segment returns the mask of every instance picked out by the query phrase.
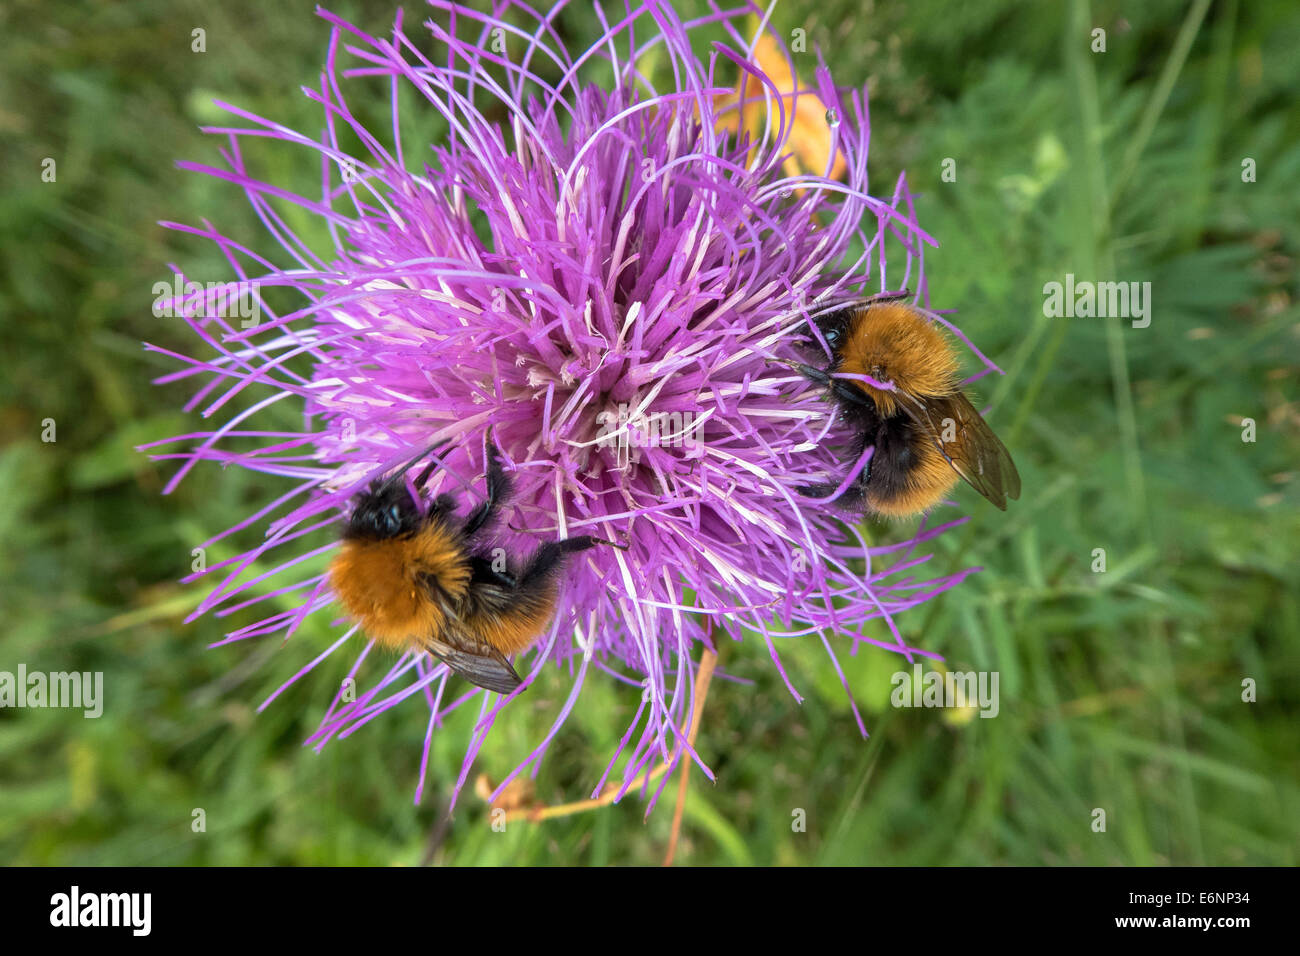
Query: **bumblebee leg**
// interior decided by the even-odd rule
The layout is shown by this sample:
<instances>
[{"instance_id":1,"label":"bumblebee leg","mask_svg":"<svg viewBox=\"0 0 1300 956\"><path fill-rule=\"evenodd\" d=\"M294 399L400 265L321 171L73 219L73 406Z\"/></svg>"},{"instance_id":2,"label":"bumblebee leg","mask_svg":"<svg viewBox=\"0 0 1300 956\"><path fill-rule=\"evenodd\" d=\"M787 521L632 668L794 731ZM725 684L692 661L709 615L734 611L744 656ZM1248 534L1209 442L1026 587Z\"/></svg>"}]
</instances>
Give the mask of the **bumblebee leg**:
<instances>
[{"instance_id":1,"label":"bumblebee leg","mask_svg":"<svg viewBox=\"0 0 1300 956\"><path fill-rule=\"evenodd\" d=\"M803 496L810 498L823 500L828 499L838 486L837 483L823 482L796 486L796 491Z\"/></svg>"},{"instance_id":2,"label":"bumblebee leg","mask_svg":"<svg viewBox=\"0 0 1300 956\"><path fill-rule=\"evenodd\" d=\"M473 555L470 560L472 584L487 584L519 594L524 594L535 590L538 583L545 583L567 554L584 551L599 544L606 544L626 550L627 546L586 535L545 543L534 553L518 576L514 574L507 568L496 570L492 559L483 554Z\"/></svg>"},{"instance_id":3,"label":"bumblebee leg","mask_svg":"<svg viewBox=\"0 0 1300 956\"><path fill-rule=\"evenodd\" d=\"M834 499L833 503L844 508L853 509L860 505L865 499L865 483L857 482L842 493L839 497ZM800 486L796 490L807 497L819 500L829 500L834 491L839 487L838 483L830 482L824 482Z\"/></svg>"},{"instance_id":4,"label":"bumblebee leg","mask_svg":"<svg viewBox=\"0 0 1300 956\"><path fill-rule=\"evenodd\" d=\"M853 484L834 500L835 504L851 509L861 504L865 498L867 485L870 479L872 462L877 455L873 452L872 459L868 460L863 470ZM825 500L830 498L839 486L839 482L820 482L796 487L798 492L808 497ZM869 442L864 440L860 442L853 460L864 454Z\"/></svg>"},{"instance_id":5,"label":"bumblebee leg","mask_svg":"<svg viewBox=\"0 0 1300 956\"><path fill-rule=\"evenodd\" d=\"M470 558L471 576L471 584L488 584L512 591L518 587L518 582L516 578L507 568L499 571L493 567L494 561L483 555L475 555Z\"/></svg>"},{"instance_id":6,"label":"bumblebee leg","mask_svg":"<svg viewBox=\"0 0 1300 956\"><path fill-rule=\"evenodd\" d=\"M486 444L487 455L486 472L486 487L487 499L473 510L467 518L463 532L467 538L480 530L490 521L499 505L510 496L512 481L501 466L499 453L489 427Z\"/></svg>"},{"instance_id":7,"label":"bumblebee leg","mask_svg":"<svg viewBox=\"0 0 1300 956\"><path fill-rule=\"evenodd\" d=\"M861 391L842 380L836 379L831 390L836 398L855 405L868 406L874 409L874 402Z\"/></svg>"},{"instance_id":8,"label":"bumblebee leg","mask_svg":"<svg viewBox=\"0 0 1300 956\"><path fill-rule=\"evenodd\" d=\"M874 404L868 396L845 381L840 379L836 379L826 372L805 364L781 361L781 364L786 364L800 372L806 378L829 389L836 398L854 405L870 406L874 409Z\"/></svg>"},{"instance_id":9,"label":"bumblebee leg","mask_svg":"<svg viewBox=\"0 0 1300 956\"><path fill-rule=\"evenodd\" d=\"M535 551L524 567L518 578L516 593L526 595L543 591L549 584L553 575L559 568L566 555L587 550L598 544L609 543L587 535L581 535L559 541L545 543Z\"/></svg>"},{"instance_id":10,"label":"bumblebee leg","mask_svg":"<svg viewBox=\"0 0 1300 956\"><path fill-rule=\"evenodd\" d=\"M535 551L520 573L515 588L516 594L525 597L543 593L549 585L554 574L559 568L567 555L584 551L601 544L627 549L624 545L587 535L581 535L543 544Z\"/></svg>"},{"instance_id":11,"label":"bumblebee leg","mask_svg":"<svg viewBox=\"0 0 1300 956\"><path fill-rule=\"evenodd\" d=\"M798 371L808 379L818 384L828 387L833 385L835 380L826 372L805 364L778 360L782 364L788 365Z\"/></svg>"},{"instance_id":12,"label":"bumblebee leg","mask_svg":"<svg viewBox=\"0 0 1300 956\"><path fill-rule=\"evenodd\" d=\"M556 542L564 554L581 552L597 545L606 545L624 550L628 550L628 545L588 535L579 535Z\"/></svg>"},{"instance_id":13,"label":"bumblebee leg","mask_svg":"<svg viewBox=\"0 0 1300 956\"><path fill-rule=\"evenodd\" d=\"M525 566L518 580L517 591L526 591L535 589L540 585L544 585L558 568L563 558L567 553L584 550L591 545L582 543L581 539L575 538L559 542L547 542L536 550Z\"/></svg>"}]
</instances>

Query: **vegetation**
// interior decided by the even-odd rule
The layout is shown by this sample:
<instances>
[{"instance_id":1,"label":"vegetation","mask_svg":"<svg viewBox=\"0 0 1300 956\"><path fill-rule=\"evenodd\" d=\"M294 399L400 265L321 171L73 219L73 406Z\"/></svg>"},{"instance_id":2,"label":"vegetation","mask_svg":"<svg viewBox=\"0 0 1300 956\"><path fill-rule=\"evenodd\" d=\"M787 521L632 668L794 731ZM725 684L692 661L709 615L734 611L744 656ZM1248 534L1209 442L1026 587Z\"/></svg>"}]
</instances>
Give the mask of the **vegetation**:
<instances>
[{"instance_id":1,"label":"vegetation","mask_svg":"<svg viewBox=\"0 0 1300 956\"><path fill-rule=\"evenodd\" d=\"M1004 516L965 488L957 496L971 523L939 542L935 565L983 567L963 586L899 621L911 641L944 654L948 669L998 671L1002 703L997 718L888 706L895 655L862 652L846 665L872 736L863 741L821 646L807 641L786 651L803 703L791 699L760 645L727 646L721 667L753 685L715 680L698 742L719 782L693 774L677 858L683 864L1296 864L1300 818L1300 561L1297 255L1300 249L1299 9L1287 4L1221 2L1087 3L789 0L774 12L780 30L806 29L841 83L871 84L873 177L881 189L906 168L923 224L942 244L926 258L933 299L1009 374L981 389L1024 477L1025 494ZM260 715L253 708L333 639L323 615L288 641L205 649L241 618L184 620L203 588L180 585L195 546L284 490L276 478L198 467L170 497L158 495L172 468L135 452L136 444L202 427L181 409L187 388L149 384L174 366L139 343L195 349L185 325L151 315L152 288L176 261L201 276L226 274L213 249L159 228L157 220L211 218L225 233L253 239L261 228L235 189L173 167L177 157L215 162L218 142L196 128L215 119L214 96L312 132L319 119L297 88L317 78L328 33L309 0L50 5L24 0L0 15L6 37L0 122L6 180L0 199L0 342L9 358L0 388L0 669L104 671L103 717L58 710L0 710L0 861L33 864L654 864L664 856L677 787L671 784L646 825L641 800L494 833L484 803L467 788L449 826L439 824L469 735L466 714L437 734L423 805L413 805L426 712L404 707L318 754L301 747L343 675L344 661L295 685ZM542 767L535 797L555 804L587 797L636 704L626 692L594 680ZM1066 276L1152 283L1152 323L1044 316L1043 285ZM558 672L502 721L475 768L499 778L529 751L567 686ZM331 8L378 33L391 22L391 4L343 2ZM290 150L266 151L265 176L289 182L314 174ZM596 24L576 9L559 26L578 45ZM192 28L207 30L207 53L191 53ZM57 160L57 181L41 181L44 158ZM1094 27L1106 30L1106 52L1092 52ZM194 808L206 811L206 833L191 829ZM41 441L44 420L56 421L57 442ZM1094 808L1106 810L1106 833L1093 832Z\"/></svg>"}]
</instances>

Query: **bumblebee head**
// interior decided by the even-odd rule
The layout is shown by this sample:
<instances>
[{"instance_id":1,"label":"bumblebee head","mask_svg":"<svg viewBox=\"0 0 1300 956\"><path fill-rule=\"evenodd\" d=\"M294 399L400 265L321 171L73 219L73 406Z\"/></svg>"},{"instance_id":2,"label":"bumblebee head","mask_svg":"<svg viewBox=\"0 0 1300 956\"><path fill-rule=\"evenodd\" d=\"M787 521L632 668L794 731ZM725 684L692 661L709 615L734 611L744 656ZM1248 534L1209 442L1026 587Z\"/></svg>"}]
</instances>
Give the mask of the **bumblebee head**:
<instances>
[{"instance_id":1,"label":"bumblebee head","mask_svg":"<svg viewBox=\"0 0 1300 956\"><path fill-rule=\"evenodd\" d=\"M845 332L843 324L836 322L824 322L819 325L819 329L828 346L834 351L838 349L842 343Z\"/></svg>"},{"instance_id":2,"label":"bumblebee head","mask_svg":"<svg viewBox=\"0 0 1300 956\"><path fill-rule=\"evenodd\" d=\"M437 442L406 462L387 478L371 482L367 491L358 498L344 534L344 538L359 538L373 540L383 540L414 533L432 516L441 511L455 510L454 500L446 495L440 495L425 512L408 490L405 478L406 469L420 459L445 444L446 440ZM422 493L424 485L437 463L435 458L415 480L416 494Z\"/></svg>"},{"instance_id":3,"label":"bumblebee head","mask_svg":"<svg viewBox=\"0 0 1300 956\"><path fill-rule=\"evenodd\" d=\"M829 360L834 360L845 343L853 313L851 309L841 308L813 318L805 328L802 346L810 352L821 355ZM831 355L826 355L826 348L830 350ZM818 337L825 342L825 348Z\"/></svg>"},{"instance_id":4,"label":"bumblebee head","mask_svg":"<svg viewBox=\"0 0 1300 956\"><path fill-rule=\"evenodd\" d=\"M400 536L417 530L422 518L404 483L400 485L386 484L378 487L372 486L370 490L359 498L351 516L345 533L345 537L382 540Z\"/></svg>"}]
</instances>

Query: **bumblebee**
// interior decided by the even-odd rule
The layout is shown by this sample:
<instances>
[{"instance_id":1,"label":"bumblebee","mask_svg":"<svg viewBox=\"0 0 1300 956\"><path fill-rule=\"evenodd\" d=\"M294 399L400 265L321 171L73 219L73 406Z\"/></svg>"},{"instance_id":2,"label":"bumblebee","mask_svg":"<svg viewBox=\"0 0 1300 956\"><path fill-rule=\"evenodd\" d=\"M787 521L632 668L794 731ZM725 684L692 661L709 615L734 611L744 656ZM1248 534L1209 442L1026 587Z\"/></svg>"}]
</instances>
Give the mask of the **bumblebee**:
<instances>
[{"instance_id":1,"label":"bumblebee","mask_svg":"<svg viewBox=\"0 0 1300 956\"><path fill-rule=\"evenodd\" d=\"M946 334L921 311L901 300L911 295L907 291L874 297L837 307L813 319L807 347L830 359L824 367L788 362L810 380L824 386L853 433L850 462L856 462L870 445L874 450L860 475L835 501L847 509L863 509L886 516L903 517L926 511L942 501L960 477L1001 510L1020 494L1021 480L1009 453L960 388L958 356ZM824 482L800 487L802 494L817 498L830 498L842 482ZM893 390L880 389L855 376L867 376L881 383L892 383Z\"/></svg>"},{"instance_id":2,"label":"bumblebee","mask_svg":"<svg viewBox=\"0 0 1300 956\"><path fill-rule=\"evenodd\" d=\"M434 456L413 482L419 501L408 492L406 470L447 443L437 442L382 481L376 480L357 499L342 535L342 546L329 571L333 591L350 616L379 644L395 650L425 650L474 685L506 695L522 683L506 656L528 648L553 618L565 557L608 542L584 535L543 544L519 566L495 559L484 549L483 536L512 489L489 429L486 445L486 500L458 520L454 496L443 494L425 503L423 490L439 461Z\"/></svg>"}]
</instances>

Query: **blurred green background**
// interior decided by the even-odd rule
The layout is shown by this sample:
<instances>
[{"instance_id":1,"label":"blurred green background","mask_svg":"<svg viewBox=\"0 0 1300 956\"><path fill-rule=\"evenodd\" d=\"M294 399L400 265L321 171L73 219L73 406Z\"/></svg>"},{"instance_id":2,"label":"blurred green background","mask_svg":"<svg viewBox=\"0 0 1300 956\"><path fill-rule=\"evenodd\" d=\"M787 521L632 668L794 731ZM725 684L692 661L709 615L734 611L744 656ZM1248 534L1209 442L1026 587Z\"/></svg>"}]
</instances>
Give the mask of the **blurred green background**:
<instances>
[{"instance_id":1,"label":"blurred green background","mask_svg":"<svg viewBox=\"0 0 1300 956\"><path fill-rule=\"evenodd\" d=\"M693 774L677 861L687 864L1296 864L1300 823L1300 561L1297 255L1300 250L1299 8L1282 2L976 3L786 0L773 17L782 32L805 28L842 84L871 84L873 185L882 190L906 168L923 224L942 244L926 258L933 297L1009 375L981 391L1025 478L1025 494L1004 516L964 488L957 495L973 521L938 544L937 569L983 566L966 585L899 621L911 642L946 655L948 668L1001 673L998 719L887 706L895 655L865 652L847 664L872 735L862 741L822 649L811 641L787 653L804 704L786 694L760 645L728 646L723 665L755 686L715 683L699 744L720 782ZM0 6L1 334L6 364L0 391L0 670L103 670L106 712L98 721L64 710L0 710L0 863L121 864L657 863L664 854L677 786L645 824L642 801L493 833L485 804L468 791L448 824L442 812L469 733L461 716L436 738L424 805L412 805L427 711L408 705L318 755L302 749L350 656L298 683L261 716L253 707L332 639L323 615L289 642L204 649L242 618L181 623L205 588L179 586L195 546L287 488L280 480L200 466L170 498L158 494L172 467L151 465L135 444L204 426L178 411L189 388L148 384L171 366L139 343L198 351L183 324L151 316L152 288L176 261L200 276L227 276L212 249L160 229L157 219L211 220L227 234L268 245L238 190L173 167L178 157L217 163L218 138L200 135L214 95L313 134L320 121L297 87L316 82L329 32L308 0L51 4L25 0ZM537 782L537 799L554 804L588 795L636 702L596 679L553 747ZM1153 283L1152 325L1043 317L1042 286L1065 275ZM476 769L499 778L529 751L568 687L558 673L501 720ZM279 148L259 157L264 178L292 184L319 174L305 153ZM377 33L391 24L392 4L342 2L331 8ZM582 46L595 24L587 9L560 18L564 35ZM192 28L207 30L207 53L190 52ZM40 440L45 418L57 420L57 443ZM1090 51L1092 29L1106 30L1106 52ZM1241 418L1257 422L1257 441L1243 443ZM207 832L191 832L193 809L205 809ZM1107 811L1106 833L1092 832L1094 807ZM44 158L57 160L57 181L41 181ZM956 159L956 182L941 180L943 159ZM1242 702L1244 678L1256 681L1258 701ZM1092 572L1095 548L1107 552L1106 573ZM792 832L794 810L806 810L807 832ZM1243 159L1255 160L1256 182L1242 182Z\"/></svg>"}]
</instances>

